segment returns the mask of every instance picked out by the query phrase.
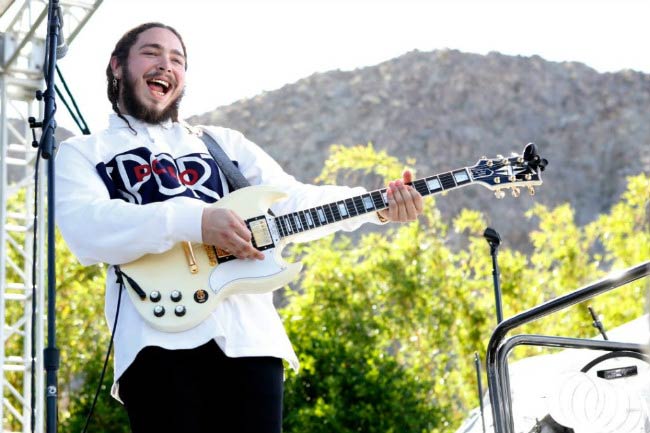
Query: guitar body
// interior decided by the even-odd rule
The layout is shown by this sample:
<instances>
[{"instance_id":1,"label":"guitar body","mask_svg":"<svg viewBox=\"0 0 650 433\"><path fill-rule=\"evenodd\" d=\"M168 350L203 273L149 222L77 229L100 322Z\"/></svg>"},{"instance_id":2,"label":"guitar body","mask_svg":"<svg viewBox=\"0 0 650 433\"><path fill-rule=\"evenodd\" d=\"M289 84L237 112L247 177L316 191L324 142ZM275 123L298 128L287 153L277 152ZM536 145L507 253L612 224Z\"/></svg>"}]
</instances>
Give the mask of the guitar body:
<instances>
[{"instance_id":1,"label":"guitar body","mask_svg":"<svg viewBox=\"0 0 650 433\"><path fill-rule=\"evenodd\" d=\"M238 294L266 293L282 287L296 278L302 267L301 263L286 263L280 256L285 243L274 239L274 245L262 251L265 256L265 260L233 259L211 265L209 255L202 243L191 244L197 272L192 272L184 244L178 244L166 252L159 254L148 254L132 262L120 266L122 272L138 285L145 294L143 299L127 280L127 291L135 307L143 318L156 329L168 332L177 332L189 329L199 324L209 316L219 302L231 295ZM269 208L272 203L287 196L281 190L268 186L252 186L235 191L220 200L212 206L232 210L245 220L266 216Z\"/></svg>"}]
</instances>

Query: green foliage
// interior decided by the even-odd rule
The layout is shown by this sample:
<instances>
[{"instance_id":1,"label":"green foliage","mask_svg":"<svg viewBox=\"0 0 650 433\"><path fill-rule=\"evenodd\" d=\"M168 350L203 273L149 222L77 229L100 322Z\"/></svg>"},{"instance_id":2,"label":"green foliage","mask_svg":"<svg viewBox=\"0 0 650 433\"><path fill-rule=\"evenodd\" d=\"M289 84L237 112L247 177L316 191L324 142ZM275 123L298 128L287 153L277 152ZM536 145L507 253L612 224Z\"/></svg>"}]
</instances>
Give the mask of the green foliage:
<instances>
[{"instance_id":1,"label":"green foliage","mask_svg":"<svg viewBox=\"0 0 650 433\"><path fill-rule=\"evenodd\" d=\"M104 270L102 266L82 267L69 251L58 233L56 237L57 279L56 283L57 297L57 345L61 354L60 368L58 372L60 421L63 431L81 431L93 396L98 383L104 356L108 345L109 336L106 331L103 309L104 287ZM128 423L117 402L106 392L112 382L112 368L110 368L89 431L128 432ZM5 245L4 252L10 264L6 277L7 281L16 282L24 281L21 274L31 273L29 262L20 252L31 239L26 237L24 232L19 231L11 234L11 240ZM26 336L15 332L5 343L5 354L22 354ZM22 215L25 204L24 190L7 200L8 215ZM12 323L19 321L25 313L23 304L7 300L7 322ZM5 427L15 431L23 429L17 420L5 417ZM9 378L11 385L22 390L22 374ZM11 400L14 396L9 393L4 397ZM8 222L18 224L10 216ZM11 403L16 407L20 407L16 401Z\"/></svg>"},{"instance_id":2,"label":"green foliage","mask_svg":"<svg viewBox=\"0 0 650 433\"><path fill-rule=\"evenodd\" d=\"M93 359L83 366L83 372L75 378L73 383L78 383L77 387L68 390L69 402L62 414L61 431L68 432L81 432L85 424L98 386L103 365L103 354L96 353ZM113 375L112 363L110 362L89 425L88 431L93 432L120 433L130 433L128 417L121 404L110 396L110 391Z\"/></svg>"},{"instance_id":3,"label":"green foliage","mask_svg":"<svg viewBox=\"0 0 650 433\"><path fill-rule=\"evenodd\" d=\"M59 380L62 398L67 404L62 405L60 414L62 430L68 432L80 432L84 425L100 380L100 376L110 338L104 317L104 267L99 265L86 267L81 266L59 237L57 244L57 333L58 345L61 349L61 368L59 372ZM100 431L108 433L129 433L128 419L120 403L110 396L113 374L112 362L109 361L107 370L93 415L89 425L89 431Z\"/></svg>"},{"instance_id":4,"label":"green foliage","mask_svg":"<svg viewBox=\"0 0 650 433\"><path fill-rule=\"evenodd\" d=\"M357 171L367 174L374 174L379 176L383 179L396 179L401 177L403 166L395 157L389 155L384 151L376 151L372 143L368 143L365 147L360 145L349 147L335 144L330 147L330 155L316 181L332 184L337 183L337 177L341 174L348 174L352 171ZM406 162L412 166L415 162L410 160Z\"/></svg>"},{"instance_id":5,"label":"green foliage","mask_svg":"<svg viewBox=\"0 0 650 433\"><path fill-rule=\"evenodd\" d=\"M401 368L400 362L417 363L409 347L392 345L393 340L386 337L394 333L411 334L407 344L421 351L428 330L415 323L401 323L399 314L406 309L424 310L430 301L411 287L404 287L402 291L389 290L394 280L403 278L403 270L395 265L398 259L393 256L393 250L381 236L368 236L359 248L350 248L346 240L341 244L328 239L305 247L305 263L310 269L319 268L319 273L308 272L302 283L303 292L288 293L289 305L284 311L287 329L300 353L303 371L289 379L286 392L287 411L285 430L290 431L334 431L347 432L404 431L429 431L434 420L444 417L429 390L436 385L428 375ZM364 260L371 255L377 260Z\"/></svg>"},{"instance_id":6,"label":"green foliage","mask_svg":"<svg viewBox=\"0 0 650 433\"><path fill-rule=\"evenodd\" d=\"M597 238L604 250L603 255L596 255L594 261L603 261L609 269L621 270L650 259L650 175L641 174L628 178L628 186L620 202L616 204L608 214L602 215L585 229L598 233ZM625 289L625 296L620 296L620 290L611 292L597 298L593 304L597 310L609 312L605 317L608 322L621 323L643 313L643 299L650 299L650 278L645 279L628 285Z\"/></svg>"},{"instance_id":7,"label":"green foliage","mask_svg":"<svg viewBox=\"0 0 650 433\"><path fill-rule=\"evenodd\" d=\"M592 230L597 231L606 252L604 259L615 267L620 268L631 266L649 258L650 250L650 176L642 174L628 178L628 187L620 202L613 207L609 214L601 215L591 226Z\"/></svg>"}]
</instances>

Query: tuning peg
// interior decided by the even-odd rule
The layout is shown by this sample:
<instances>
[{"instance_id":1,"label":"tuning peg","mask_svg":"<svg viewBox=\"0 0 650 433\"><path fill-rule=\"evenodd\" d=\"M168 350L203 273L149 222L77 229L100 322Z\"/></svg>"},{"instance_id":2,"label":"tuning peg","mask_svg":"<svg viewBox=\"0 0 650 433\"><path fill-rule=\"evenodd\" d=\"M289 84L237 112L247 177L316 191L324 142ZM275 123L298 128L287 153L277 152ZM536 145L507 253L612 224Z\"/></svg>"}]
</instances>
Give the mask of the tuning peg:
<instances>
[{"instance_id":1,"label":"tuning peg","mask_svg":"<svg viewBox=\"0 0 650 433\"><path fill-rule=\"evenodd\" d=\"M512 196L516 198L518 198L520 195L520 189L517 187L512 187L511 192Z\"/></svg>"},{"instance_id":2,"label":"tuning peg","mask_svg":"<svg viewBox=\"0 0 650 433\"><path fill-rule=\"evenodd\" d=\"M502 190L500 189L495 191L495 196L497 199L501 199L505 196L505 192Z\"/></svg>"},{"instance_id":3,"label":"tuning peg","mask_svg":"<svg viewBox=\"0 0 650 433\"><path fill-rule=\"evenodd\" d=\"M533 186L528 186L527 189L528 187L528 192L530 196L534 196L535 194L535 190Z\"/></svg>"},{"instance_id":4,"label":"tuning peg","mask_svg":"<svg viewBox=\"0 0 650 433\"><path fill-rule=\"evenodd\" d=\"M525 174L525 178L526 180L530 180L532 179L532 175L530 173L526 173L528 174Z\"/></svg>"},{"instance_id":5,"label":"tuning peg","mask_svg":"<svg viewBox=\"0 0 650 433\"><path fill-rule=\"evenodd\" d=\"M493 166L493 162L492 160L488 160L486 164L488 167L492 167Z\"/></svg>"},{"instance_id":6,"label":"tuning peg","mask_svg":"<svg viewBox=\"0 0 650 433\"><path fill-rule=\"evenodd\" d=\"M514 175L510 175L508 178L509 181L511 182L515 182L516 180L516 176Z\"/></svg>"}]
</instances>

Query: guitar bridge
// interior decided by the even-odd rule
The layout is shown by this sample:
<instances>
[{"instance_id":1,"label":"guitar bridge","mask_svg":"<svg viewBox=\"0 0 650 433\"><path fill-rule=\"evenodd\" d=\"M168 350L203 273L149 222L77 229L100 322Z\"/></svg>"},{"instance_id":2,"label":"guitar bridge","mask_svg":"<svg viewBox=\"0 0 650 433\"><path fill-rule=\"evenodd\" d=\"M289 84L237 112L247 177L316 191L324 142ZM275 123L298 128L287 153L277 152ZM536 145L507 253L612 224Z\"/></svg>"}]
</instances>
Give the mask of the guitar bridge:
<instances>
[{"instance_id":1,"label":"guitar bridge","mask_svg":"<svg viewBox=\"0 0 650 433\"><path fill-rule=\"evenodd\" d=\"M218 262L216 250L214 246L204 244L203 246L209 261L210 266L216 266Z\"/></svg>"}]
</instances>

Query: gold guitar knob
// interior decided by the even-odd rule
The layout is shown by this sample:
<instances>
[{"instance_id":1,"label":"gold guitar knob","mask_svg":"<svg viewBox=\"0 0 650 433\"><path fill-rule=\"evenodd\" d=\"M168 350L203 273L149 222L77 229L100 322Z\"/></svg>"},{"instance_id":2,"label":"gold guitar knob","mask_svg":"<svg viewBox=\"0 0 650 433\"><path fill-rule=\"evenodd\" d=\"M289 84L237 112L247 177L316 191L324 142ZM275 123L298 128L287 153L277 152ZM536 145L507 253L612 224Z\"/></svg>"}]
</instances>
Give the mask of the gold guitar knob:
<instances>
[{"instance_id":1,"label":"gold guitar knob","mask_svg":"<svg viewBox=\"0 0 650 433\"><path fill-rule=\"evenodd\" d=\"M533 186L528 186L528 192L530 196L534 196L535 194L535 190Z\"/></svg>"},{"instance_id":2,"label":"gold guitar knob","mask_svg":"<svg viewBox=\"0 0 650 433\"><path fill-rule=\"evenodd\" d=\"M208 297L209 296L207 291L202 289L198 289L194 294L194 300L198 303L204 303L207 301Z\"/></svg>"}]
</instances>

